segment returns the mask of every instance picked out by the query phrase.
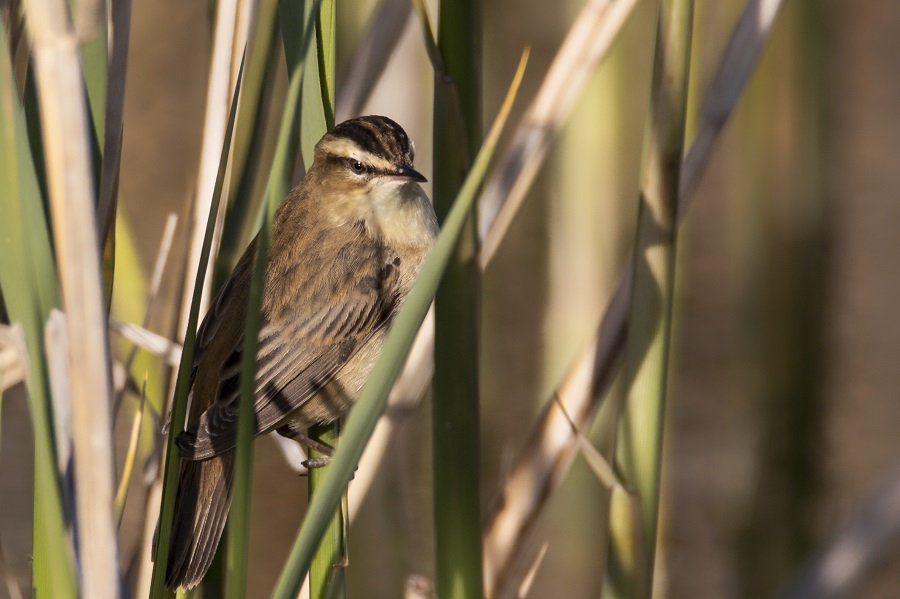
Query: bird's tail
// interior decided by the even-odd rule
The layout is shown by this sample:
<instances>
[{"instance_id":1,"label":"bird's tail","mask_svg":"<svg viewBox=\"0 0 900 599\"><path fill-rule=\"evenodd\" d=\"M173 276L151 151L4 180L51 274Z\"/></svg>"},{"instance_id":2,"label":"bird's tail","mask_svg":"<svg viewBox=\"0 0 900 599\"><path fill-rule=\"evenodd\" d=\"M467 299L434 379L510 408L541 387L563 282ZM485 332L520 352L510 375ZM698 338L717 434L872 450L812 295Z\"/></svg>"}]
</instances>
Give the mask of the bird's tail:
<instances>
[{"instance_id":1,"label":"bird's tail","mask_svg":"<svg viewBox=\"0 0 900 599\"><path fill-rule=\"evenodd\" d=\"M210 566L220 540L231 504L234 463L234 451L227 451L222 454L202 461L182 460L166 571L166 586L173 589L180 587L190 589L198 584Z\"/></svg>"}]
</instances>

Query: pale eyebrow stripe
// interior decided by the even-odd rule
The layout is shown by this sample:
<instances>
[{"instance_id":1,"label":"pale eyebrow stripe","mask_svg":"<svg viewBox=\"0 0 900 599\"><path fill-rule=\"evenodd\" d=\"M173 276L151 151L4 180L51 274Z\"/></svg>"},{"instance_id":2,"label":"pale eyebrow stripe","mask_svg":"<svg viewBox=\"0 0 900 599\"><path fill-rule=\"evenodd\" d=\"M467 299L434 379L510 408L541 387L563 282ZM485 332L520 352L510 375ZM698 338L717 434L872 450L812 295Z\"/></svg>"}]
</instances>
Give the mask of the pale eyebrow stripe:
<instances>
[{"instance_id":1,"label":"pale eyebrow stripe","mask_svg":"<svg viewBox=\"0 0 900 599\"><path fill-rule=\"evenodd\" d=\"M328 140L322 143L322 150L329 154L340 157L354 158L372 166L379 170L385 170L390 171L395 170L396 166L389 161L379 156L361 148L354 142L347 139L339 138Z\"/></svg>"}]
</instances>

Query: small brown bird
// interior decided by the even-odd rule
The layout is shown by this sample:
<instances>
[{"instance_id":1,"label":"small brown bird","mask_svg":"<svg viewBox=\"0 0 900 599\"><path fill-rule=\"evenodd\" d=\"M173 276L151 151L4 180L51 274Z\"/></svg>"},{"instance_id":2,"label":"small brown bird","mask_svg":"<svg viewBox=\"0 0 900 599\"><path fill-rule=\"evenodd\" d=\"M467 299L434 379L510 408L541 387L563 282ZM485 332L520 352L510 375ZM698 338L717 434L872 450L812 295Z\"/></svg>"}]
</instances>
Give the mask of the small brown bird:
<instances>
[{"instance_id":1,"label":"small brown bird","mask_svg":"<svg viewBox=\"0 0 900 599\"><path fill-rule=\"evenodd\" d=\"M275 214L266 269L258 344L255 405L255 435L275 430L294 437L314 424L331 422L344 414L355 401L374 364L390 324L405 299L439 230L432 206L418 183L427 180L413 168L414 148L403 128L387 117L369 116L342 122L316 144L314 160L302 182L291 191ZM254 239L240 259L199 328L191 378L191 394L188 424L176 442L182 459L166 574L166 586L191 588L201 581L216 551L230 507L237 428L242 341L248 294L257 245Z\"/></svg>"}]
</instances>

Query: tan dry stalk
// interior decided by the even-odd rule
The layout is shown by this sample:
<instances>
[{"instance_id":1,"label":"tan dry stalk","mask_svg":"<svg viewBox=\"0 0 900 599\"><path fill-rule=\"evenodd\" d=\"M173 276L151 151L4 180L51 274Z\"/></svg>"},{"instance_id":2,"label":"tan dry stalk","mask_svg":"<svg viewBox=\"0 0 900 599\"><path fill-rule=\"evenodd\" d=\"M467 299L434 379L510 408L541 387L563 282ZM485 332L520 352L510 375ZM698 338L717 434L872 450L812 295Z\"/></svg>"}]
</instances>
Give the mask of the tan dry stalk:
<instances>
[{"instance_id":1,"label":"tan dry stalk","mask_svg":"<svg viewBox=\"0 0 900 599\"><path fill-rule=\"evenodd\" d=\"M238 73L238 65L247 40L248 19L242 19L240 6L246 7L251 1L223 0L217 3L213 48L209 74L199 170L188 232L189 240L177 340L182 341L191 306L191 292L196 278L210 205L219 167L219 163L231 99ZM204 292L200 307L200 313L205 315L210 299L212 277L207 277L204 286ZM210 255L213 261L218 249L218 235L215 235ZM226 202L222 202L220 212L225 208ZM227 196L228 190L224 188L223 193ZM235 62L235 53L239 57Z\"/></svg>"},{"instance_id":2,"label":"tan dry stalk","mask_svg":"<svg viewBox=\"0 0 900 599\"><path fill-rule=\"evenodd\" d=\"M75 484L76 517L79 525L78 550L82 596L101 599L121 596L116 530L113 509L114 498L110 365L96 226L87 116L76 36L69 20L67 3L62 0L28 0L25 4L34 55L56 255L63 301L66 312L66 336L69 340L68 371L73 374L70 387L75 471L79 472Z\"/></svg>"},{"instance_id":3,"label":"tan dry stalk","mask_svg":"<svg viewBox=\"0 0 900 599\"><path fill-rule=\"evenodd\" d=\"M591 0L584 7L574 23L556 56L538 92L518 126L514 137L486 183L479 204L479 230L482 241L481 254L482 269L489 264L520 206L545 156L550 143L555 138L591 76L607 53L636 4L638 0Z\"/></svg>"}]
</instances>

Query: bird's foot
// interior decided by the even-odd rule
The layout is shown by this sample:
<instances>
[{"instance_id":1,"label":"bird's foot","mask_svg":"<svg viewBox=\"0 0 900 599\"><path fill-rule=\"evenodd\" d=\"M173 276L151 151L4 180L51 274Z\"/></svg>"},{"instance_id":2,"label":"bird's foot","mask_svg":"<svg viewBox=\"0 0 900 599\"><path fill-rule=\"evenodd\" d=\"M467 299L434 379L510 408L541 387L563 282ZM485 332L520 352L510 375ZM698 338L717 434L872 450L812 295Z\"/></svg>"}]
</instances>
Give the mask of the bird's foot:
<instances>
[{"instance_id":1,"label":"bird's foot","mask_svg":"<svg viewBox=\"0 0 900 599\"><path fill-rule=\"evenodd\" d=\"M331 459L330 456L325 455L320 457L313 458L309 458L301 462L302 465L308 469L318 468L326 466L329 464Z\"/></svg>"},{"instance_id":2,"label":"bird's foot","mask_svg":"<svg viewBox=\"0 0 900 599\"><path fill-rule=\"evenodd\" d=\"M287 424L277 429L277 432L284 437L292 439L308 449L314 450L329 457L333 454L334 448L318 441L295 429L290 428Z\"/></svg>"},{"instance_id":3,"label":"bird's foot","mask_svg":"<svg viewBox=\"0 0 900 599\"><path fill-rule=\"evenodd\" d=\"M308 469L324 467L330 463L330 459L334 452L334 448L318 441L295 429L285 425L277 429L277 432L284 437L292 439L307 448L323 454L321 457L309 458L300 463Z\"/></svg>"}]
</instances>

